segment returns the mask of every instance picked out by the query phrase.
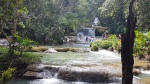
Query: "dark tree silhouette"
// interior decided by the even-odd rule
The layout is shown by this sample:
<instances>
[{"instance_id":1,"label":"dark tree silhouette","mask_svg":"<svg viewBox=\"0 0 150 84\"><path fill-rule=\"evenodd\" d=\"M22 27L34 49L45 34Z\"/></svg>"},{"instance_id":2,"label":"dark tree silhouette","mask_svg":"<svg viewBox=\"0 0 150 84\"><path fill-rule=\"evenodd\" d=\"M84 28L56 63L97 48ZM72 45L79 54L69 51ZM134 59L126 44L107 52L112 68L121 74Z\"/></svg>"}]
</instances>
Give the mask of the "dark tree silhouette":
<instances>
[{"instance_id":1,"label":"dark tree silhouette","mask_svg":"<svg viewBox=\"0 0 150 84\"><path fill-rule=\"evenodd\" d=\"M135 15L132 10L133 9L133 5L135 1L136 0L132 0L130 3L129 8L129 14L127 20L127 29L125 34L122 34L121 44L122 44L121 50L121 54L122 68L122 84L132 84L133 82L133 71L132 73L134 61L133 56L133 47L134 43L135 35L134 31L136 26L136 19Z\"/></svg>"}]
</instances>

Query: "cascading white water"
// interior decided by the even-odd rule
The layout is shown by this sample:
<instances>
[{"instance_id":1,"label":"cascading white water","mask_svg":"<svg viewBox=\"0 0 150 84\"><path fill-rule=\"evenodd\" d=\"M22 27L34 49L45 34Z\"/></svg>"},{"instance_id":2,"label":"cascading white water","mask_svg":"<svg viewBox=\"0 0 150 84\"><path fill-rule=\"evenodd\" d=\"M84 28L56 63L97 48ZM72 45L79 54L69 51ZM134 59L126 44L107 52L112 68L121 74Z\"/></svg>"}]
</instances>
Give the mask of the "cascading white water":
<instances>
[{"instance_id":1,"label":"cascading white water","mask_svg":"<svg viewBox=\"0 0 150 84\"><path fill-rule=\"evenodd\" d=\"M79 33L83 33L84 37L85 36L95 37L95 28L78 28L77 31L77 35Z\"/></svg>"},{"instance_id":2,"label":"cascading white water","mask_svg":"<svg viewBox=\"0 0 150 84\"><path fill-rule=\"evenodd\" d=\"M48 71L50 70L44 70L42 73L44 79L48 79L56 77L55 76L55 74L58 72L55 73L53 72Z\"/></svg>"},{"instance_id":3,"label":"cascading white water","mask_svg":"<svg viewBox=\"0 0 150 84\"><path fill-rule=\"evenodd\" d=\"M92 42L95 37L95 28L78 28L77 31L77 37L79 37L80 42L83 43L88 43Z\"/></svg>"}]
</instances>

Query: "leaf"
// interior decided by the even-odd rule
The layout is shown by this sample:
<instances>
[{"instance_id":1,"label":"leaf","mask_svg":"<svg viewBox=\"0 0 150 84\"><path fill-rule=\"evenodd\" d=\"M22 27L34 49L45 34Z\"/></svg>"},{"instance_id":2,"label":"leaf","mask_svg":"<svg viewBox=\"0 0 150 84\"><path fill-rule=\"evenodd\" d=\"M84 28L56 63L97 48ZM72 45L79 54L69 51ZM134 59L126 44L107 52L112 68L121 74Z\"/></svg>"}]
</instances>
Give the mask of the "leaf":
<instances>
[{"instance_id":1,"label":"leaf","mask_svg":"<svg viewBox=\"0 0 150 84\"><path fill-rule=\"evenodd\" d=\"M17 24L22 28L25 28L25 26L23 22L22 21Z\"/></svg>"},{"instance_id":2,"label":"leaf","mask_svg":"<svg viewBox=\"0 0 150 84\"><path fill-rule=\"evenodd\" d=\"M24 7L18 10L19 15L20 14L27 14L29 12L27 8L25 7Z\"/></svg>"}]
</instances>

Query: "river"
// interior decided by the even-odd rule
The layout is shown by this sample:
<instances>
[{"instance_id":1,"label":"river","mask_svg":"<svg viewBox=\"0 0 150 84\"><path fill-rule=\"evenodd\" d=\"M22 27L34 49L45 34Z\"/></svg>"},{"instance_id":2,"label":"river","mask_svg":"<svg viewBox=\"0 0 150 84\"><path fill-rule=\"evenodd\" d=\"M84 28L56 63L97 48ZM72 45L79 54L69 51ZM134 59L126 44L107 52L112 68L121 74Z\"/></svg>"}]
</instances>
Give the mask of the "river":
<instances>
[{"instance_id":1,"label":"river","mask_svg":"<svg viewBox=\"0 0 150 84\"><path fill-rule=\"evenodd\" d=\"M103 71L108 73L109 74L121 74L121 61L120 54L113 52L112 52L105 50L101 50L97 52L90 52L82 53L70 52L66 52L48 53L36 53L39 54L43 64L47 64L66 67L68 68L68 67L76 71L80 71L95 72L101 72ZM29 80L20 78L10 80L7 84L121 84L121 77L116 77L108 78L112 80L111 81L95 82L86 82L81 80L75 81L70 81L59 79L57 75L60 73L58 72L53 76L49 76L50 73L44 73L49 77L42 79ZM89 46L84 45L84 48L88 48ZM137 84L135 81L134 84ZM80 45L77 47L81 47Z\"/></svg>"}]
</instances>

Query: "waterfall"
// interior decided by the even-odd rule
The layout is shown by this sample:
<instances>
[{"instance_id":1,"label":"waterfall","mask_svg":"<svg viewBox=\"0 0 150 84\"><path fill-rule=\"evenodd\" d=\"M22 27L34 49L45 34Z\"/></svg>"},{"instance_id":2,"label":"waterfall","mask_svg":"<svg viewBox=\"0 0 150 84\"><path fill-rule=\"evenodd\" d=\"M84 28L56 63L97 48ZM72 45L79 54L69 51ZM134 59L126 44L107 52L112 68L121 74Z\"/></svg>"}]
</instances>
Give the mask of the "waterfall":
<instances>
[{"instance_id":1,"label":"waterfall","mask_svg":"<svg viewBox=\"0 0 150 84\"><path fill-rule=\"evenodd\" d=\"M98 26L99 21L98 17L95 17L93 24L94 22L94 26Z\"/></svg>"},{"instance_id":2,"label":"waterfall","mask_svg":"<svg viewBox=\"0 0 150 84\"><path fill-rule=\"evenodd\" d=\"M48 66L44 67L42 74L43 78L45 79L58 78L59 68L57 67Z\"/></svg>"},{"instance_id":3,"label":"waterfall","mask_svg":"<svg viewBox=\"0 0 150 84\"><path fill-rule=\"evenodd\" d=\"M77 36L78 34L79 33L83 33L84 37L85 36L95 37L95 28L78 28L77 31Z\"/></svg>"},{"instance_id":4,"label":"waterfall","mask_svg":"<svg viewBox=\"0 0 150 84\"><path fill-rule=\"evenodd\" d=\"M45 70L41 73L43 74L43 78L47 79L54 78L58 78L58 72L51 71L47 70Z\"/></svg>"}]
</instances>

